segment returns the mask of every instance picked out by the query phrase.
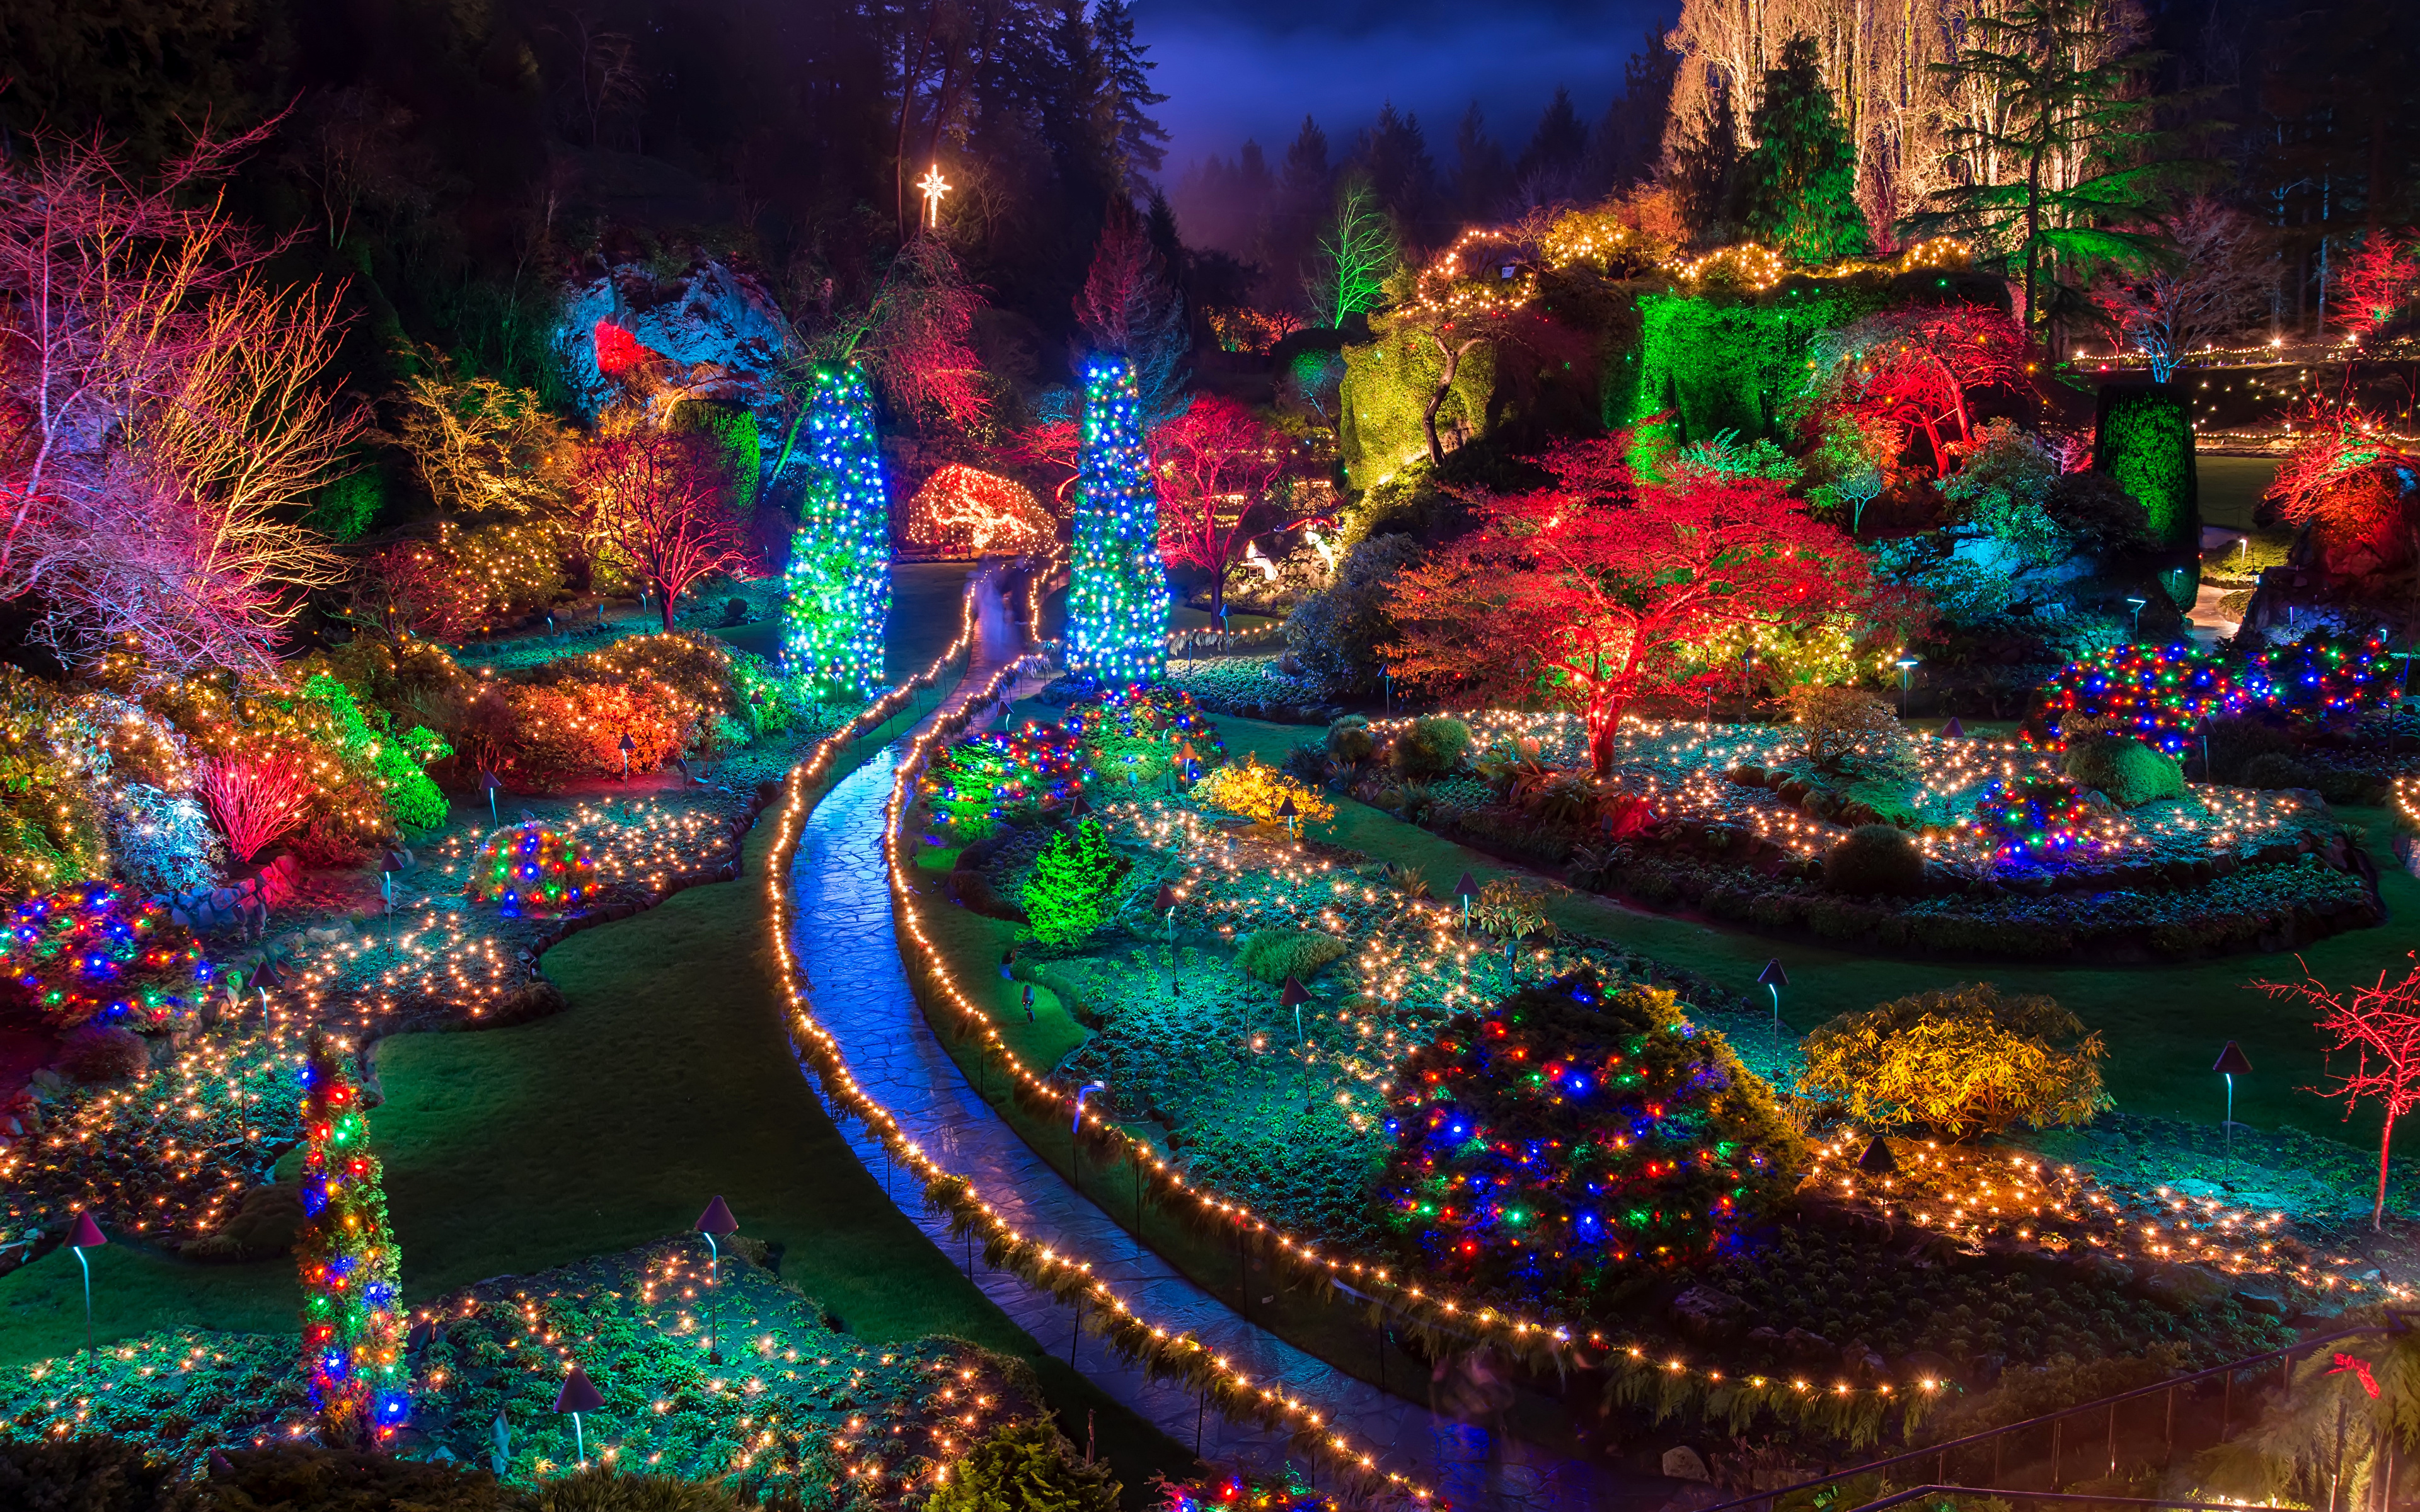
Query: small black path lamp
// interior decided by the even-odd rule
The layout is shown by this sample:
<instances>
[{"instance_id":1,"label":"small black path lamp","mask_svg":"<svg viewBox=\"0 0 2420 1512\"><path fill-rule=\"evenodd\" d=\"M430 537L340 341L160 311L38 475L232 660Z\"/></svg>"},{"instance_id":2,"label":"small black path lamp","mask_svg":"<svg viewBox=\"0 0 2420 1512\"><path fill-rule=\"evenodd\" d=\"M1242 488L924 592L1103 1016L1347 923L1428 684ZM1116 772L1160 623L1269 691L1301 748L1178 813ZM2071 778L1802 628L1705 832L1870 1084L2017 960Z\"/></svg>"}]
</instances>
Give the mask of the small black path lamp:
<instances>
[{"instance_id":1,"label":"small black path lamp","mask_svg":"<svg viewBox=\"0 0 2420 1512\"><path fill-rule=\"evenodd\" d=\"M1294 974L1288 974L1282 985L1280 998L1281 1006L1292 1010L1296 1022L1298 1044L1307 1045L1307 1037L1302 1029L1301 1006L1311 1000L1311 995L1302 982Z\"/></svg>"},{"instance_id":2,"label":"small black path lamp","mask_svg":"<svg viewBox=\"0 0 2420 1512\"><path fill-rule=\"evenodd\" d=\"M581 1413L600 1409L605 1405L601 1395L582 1367L575 1364L560 1390L554 1410L558 1414L567 1413L573 1416L575 1427L575 1445L581 1467L585 1469L584 1436L581 1420Z\"/></svg>"},{"instance_id":3,"label":"small black path lamp","mask_svg":"<svg viewBox=\"0 0 2420 1512\"><path fill-rule=\"evenodd\" d=\"M1768 959L1757 980L1757 984L1767 986L1772 997L1773 1006L1772 1031L1775 1047L1777 1053L1779 1026L1778 1016L1778 988L1790 984L1786 970L1777 958Z\"/></svg>"},{"instance_id":4,"label":"small black path lamp","mask_svg":"<svg viewBox=\"0 0 2420 1512\"><path fill-rule=\"evenodd\" d=\"M85 1254L87 1249L105 1245L110 1242L88 1211L78 1212L69 1242L83 1270L85 1298L87 1321L87 1356L94 1351L93 1319L89 1263Z\"/></svg>"},{"instance_id":5,"label":"small black path lamp","mask_svg":"<svg viewBox=\"0 0 2420 1512\"><path fill-rule=\"evenodd\" d=\"M709 1347L708 1363L718 1365L722 1364L719 1351L719 1238L736 1233L737 1227L736 1217L721 1196L716 1195L693 1226L708 1240L710 1256L709 1288L714 1294L710 1311Z\"/></svg>"},{"instance_id":6,"label":"small black path lamp","mask_svg":"<svg viewBox=\"0 0 2420 1512\"><path fill-rule=\"evenodd\" d=\"M1455 886L1455 893L1462 904L1462 923L1465 933L1468 932L1472 901L1479 890L1478 885L1467 871L1462 873Z\"/></svg>"},{"instance_id":7,"label":"small black path lamp","mask_svg":"<svg viewBox=\"0 0 2420 1512\"><path fill-rule=\"evenodd\" d=\"M2226 1086L2225 1162L2227 1172L2231 1175L2231 1157L2233 1085L2236 1074L2249 1074L2254 1069L2236 1041L2226 1041L2212 1069L2224 1077Z\"/></svg>"},{"instance_id":8,"label":"small black path lamp","mask_svg":"<svg viewBox=\"0 0 2420 1512\"><path fill-rule=\"evenodd\" d=\"M1857 1160L1856 1168L1861 1172L1869 1176L1883 1176L1896 1172L1900 1167L1885 1138L1877 1134L1868 1144Z\"/></svg>"}]
</instances>

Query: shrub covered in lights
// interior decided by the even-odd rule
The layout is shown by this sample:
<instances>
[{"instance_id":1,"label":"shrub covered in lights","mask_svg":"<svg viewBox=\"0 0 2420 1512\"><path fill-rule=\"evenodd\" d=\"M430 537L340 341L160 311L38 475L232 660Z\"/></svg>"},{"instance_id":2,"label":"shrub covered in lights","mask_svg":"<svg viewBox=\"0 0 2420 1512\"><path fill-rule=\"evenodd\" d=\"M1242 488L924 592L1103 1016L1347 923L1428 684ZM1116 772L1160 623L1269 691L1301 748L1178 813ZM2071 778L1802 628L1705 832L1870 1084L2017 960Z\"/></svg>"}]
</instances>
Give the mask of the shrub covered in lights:
<instances>
[{"instance_id":1,"label":"shrub covered in lights","mask_svg":"<svg viewBox=\"0 0 2420 1512\"><path fill-rule=\"evenodd\" d=\"M188 931L169 921L166 910L119 886L91 882L65 891L29 898L11 909L0 938L0 1004L57 1027L69 1028L91 1020L143 1028L157 1027L193 1015L216 981L214 969Z\"/></svg>"},{"instance_id":2,"label":"shrub covered in lights","mask_svg":"<svg viewBox=\"0 0 2420 1512\"><path fill-rule=\"evenodd\" d=\"M0 667L0 887L15 893L42 891L107 875L108 847L96 798L94 739L91 725L54 687L10 667Z\"/></svg>"},{"instance_id":3,"label":"shrub covered in lights","mask_svg":"<svg viewBox=\"0 0 2420 1512\"><path fill-rule=\"evenodd\" d=\"M957 462L938 469L909 502L907 539L911 546L979 555L1032 550L1048 543L1056 529L1047 509L1030 489L1005 477Z\"/></svg>"},{"instance_id":4,"label":"shrub covered in lights","mask_svg":"<svg viewBox=\"0 0 2420 1512\"><path fill-rule=\"evenodd\" d=\"M823 696L868 696L881 685L886 630L892 603L889 501L875 426L872 394L861 369L852 364L820 364L814 369L809 404L810 483L785 579L784 646L787 662Z\"/></svg>"},{"instance_id":5,"label":"shrub covered in lights","mask_svg":"<svg viewBox=\"0 0 2420 1512\"><path fill-rule=\"evenodd\" d=\"M1141 404L1131 365L1121 356L1094 356L1086 363L1065 659L1071 675L1098 684L1124 685L1155 681L1163 669L1171 594L1157 545L1158 511L1141 431Z\"/></svg>"},{"instance_id":6,"label":"shrub covered in lights","mask_svg":"<svg viewBox=\"0 0 2420 1512\"><path fill-rule=\"evenodd\" d=\"M491 522L462 526L441 520L435 540L407 542L376 554L365 562L360 591L373 618L391 610L399 626L449 640L490 630L544 609L565 595L568 587L565 565L569 544L553 525L540 522Z\"/></svg>"},{"instance_id":7,"label":"shrub covered in lights","mask_svg":"<svg viewBox=\"0 0 2420 1512\"><path fill-rule=\"evenodd\" d=\"M471 861L465 893L473 903L495 903L507 918L546 918L579 912L593 899L597 886L593 856L576 836L535 821L490 834Z\"/></svg>"},{"instance_id":8,"label":"shrub covered in lights","mask_svg":"<svg viewBox=\"0 0 2420 1512\"><path fill-rule=\"evenodd\" d=\"M1098 821L1087 818L1055 834L1038 856L1022 895L1033 939L1048 946L1067 946L1085 940L1108 919L1130 863L1109 843L1105 828Z\"/></svg>"},{"instance_id":9,"label":"shrub covered in lights","mask_svg":"<svg viewBox=\"0 0 2420 1512\"><path fill-rule=\"evenodd\" d=\"M2176 756L2187 751L2199 719L2235 715L2245 707L2248 696L2225 656L2180 643L2164 646L2124 645L2071 663L2042 689L2027 720L2027 733L2055 749L2065 748L2068 722L2079 716L2093 721L2090 733L2128 735Z\"/></svg>"},{"instance_id":10,"label":"shrub covered in lights","mask_svg":"<svg viewBox=\"0 0 2420 1512\"><path fill-rule=\"evenodd\" d=\"M325 1035L314 1032L302 1070L301 1109L305 1143L301 1190L307 1221L296 1238L296 1254L304 1296L302 1363L323 1444L365 1449L386 1445L411 1414L410 1374L403 1358L405 1319L399 1295L399 1252L388 1224L380 1162L371 1150L361 1092L352 1081L343 1054Z\"/></svg>"},{"instance_id":11,"label":"shrub covered in lights","mask_svg":"<svg viewBox=\"0 0 2420 1512\"><path fill-rule=\"evenodd\" d=\"M1959 826L1993 841L2000 860L2047 864L2084 857L2091 852L2091 810L2074 783L2061 779L2000 779L1988 784L1978 798L1975 812Z\"/></svg>"},{"instance_id":12,"label":"shrub covered in lights","mask_svg":"<svg viewBox=\"0 0 2420 1512\"><path fill-rule=\"evenodd\" d=\"M1884 1127L1919 1126L1953 1139L1993 1134L2022 1123L2040 1127L2086 1123L2112 1102L2103 1090L2099 1062L2107 1055L2102 1037L2048 996L2002 994L1994 985L1969 983L1900 998L1867 1011L1838 1016L1815 1029L1802 1044L1807 1066L1799 1084L1800 1093L1840 1103L1854 1121Z\"/></svg>"},{"instance_id":13,"label":"shrub covered in lights","mask_svg":"<svg viewBox=\"0 0 2420 1512\"><path fill-rule=\"evenodd\" d=\"M1744 1067L1719 1034L1690 1025L1668 990L1633 985L1608 992L1591 971L1516 993L1489 1012L1453 1018L1434 1042L1406 1058L1395 1079L1388 1126L1398 1141L1373 1197L1378 1218L1422 1268L1498 1295L1573 1301L1614 1289L1643 1269L1671 1267L1723 1247L1793 1187L1801 1159L1800 1140L1780 1119L1768 1088Z\"/></svg>"},{"instance_id":14,"label":"shrub covered in lights","mask_svg":"<svg viewBox=\"0 0 2420 1512\"><path fill-rule=\"evenodd\" d=\"M1197 706L1191 694L1178 688L1136 687L1104 688L1072 705L1063 723L1090 751L1094 767L1103 776L1133 784L1154 783L1165 776L1187 745L1191 747L1196 769L1223 762L1227 749L1213 722Z\"/></svg>"},{"instance_id":15,"label":"shrub covered in lights","mask_svg":"<svg viewBox=\"0 0 2420 1512\"><path fill-rule=\"evenodd\" d=\"M685 751L743 744L753 734L741 708L743 696L731 650L710 635L679 632L623 639L597 652L545 663L493 687L489 694L494 752L519 786L545 791L582 779L619 775L627 768L620 741L628 735L628 772L649 772Z\"/></svg>"},{"instance_id":16,"label":"shrub covered in lights","mask_svg":"<svg viewBox=\"0 0 2420 1512\"><path fill-rule=\"evenodd\" d=\"M958 739L933 760L921 782L919 794L954 841L963 844L982 838L1001 823L1019 825L1034 822L1046 809L1063 809L1080 795L1092 776L1081 738L1070 728L1029 721L1018 731L988 730Z\"/></svg>"},{"instance_id":17,"label":"shrub covered in lights","mask_svg":"<svg viewBox=\"0 0 2420 1512\"><path fill-rule=\"evenodd\" d=\"M1262 763L1249 754L1243 763L1222 766L1203 777L1192 792L1200 801L1268 825L1284 824L1283 808L1291 803L1296 825L1331 822L1336 816L1336 806L1321 791Z\"/></svg>"},{"instance_id":18,"label":"shrub covered in lights","mask_svg":"<svg viewBox=\"0 0 2420 1512\"><path fill-rule=\"evenodd\" d=\"M2378 707L2394 697L2400 671L2381 636L2345 637L2316 630L2292 642L2265 649L2254 657L2245 681L2248 699L2256 708L2286 715L2295 722L2314 725Z\"/></svg>"}]
</instances>

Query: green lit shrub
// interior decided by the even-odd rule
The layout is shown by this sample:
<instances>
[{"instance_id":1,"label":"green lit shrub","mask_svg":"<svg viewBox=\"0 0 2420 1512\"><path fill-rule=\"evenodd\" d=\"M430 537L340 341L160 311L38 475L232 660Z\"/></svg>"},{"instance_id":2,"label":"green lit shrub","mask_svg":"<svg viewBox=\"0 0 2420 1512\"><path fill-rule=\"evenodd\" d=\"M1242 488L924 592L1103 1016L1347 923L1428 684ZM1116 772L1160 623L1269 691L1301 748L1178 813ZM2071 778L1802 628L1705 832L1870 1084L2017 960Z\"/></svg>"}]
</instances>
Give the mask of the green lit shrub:
<instances>
[{"instance_id":1,"label":"green lit shrub","mask_svg":"<svg viewBox=\"0 0 2420 1512\"><path fill-rule=\"evenodd\" d=\"M1441 776L1456 769L1471 743L1469 725L1458 718L1439 715L1418 717L1397 735L1391 747L1392 764L1399 775L1408 778Z\"/></svg>"},{"instance_id":2,"label":"green lit shrub","mask_svg":"<svg viewBox=\"0 0 2420 1512\"><path fill-rule=\"evenodd\" d=\"M1109 917L1117 889L1130 864L1109 845L1105 828L1097 820L1085 819L1053 836L1037 857L1022 896L1033 938L1047 945L1072 945L1091 936Z\"/></svg>"},{"instance_id":3,"label":"green lit shrub","mask_svg":"<svg viewBox=\"0 0 2420 1512\"><path fill-rule=\"evenodd\" d=\"M2065 775L2080 786L2098 790L2120 807L2131 808L2164 798L2180 796L2186 791L2181 764L2175 759L2134 739L2112 735L2100 735L2077 741L2065 752L2061 765Z\"/></svg>"},{"instance_id":4,"label":"green lit shrub","mask_svg":"<svg viewBox=\"0 0 2420 1512\"><path fill-rule=\"evenodd\" d=\"M1368 759L1374 751L1375 742L1366 718L1360 716L1345 716L1329 725L1326 737L1326 750L1327 755L1341 762L1357 763Z\"/></svg>"},{"instance_id":5,"label":"green lit shrub","mask_svg":"<svg viewBox=\"0 0 2420 1512\"><path fill-rule=\"evenodd\" d=\"M1345 347L1346 372L1341 387L1341 450L1347 476L1357 487L1367 487L1428 456L1423 412L1444 372L1442 355L1412 321L1381 332L1374 341ZM1493 344L1482 344L1463 356L1435 416L1440 436L1478 437L1486 431L1489 401L1496 385L1497 361Z\"/></svg>"},{"instance_id":6,"label":"green lit shrub","mask_svg":"<svg viewBox=\"0 0 2420 1512\"><path fill-rule=\"evenodd\" d=\"M2107 1055L2103 1040L2047 995L2003 995L1993 983L1961 985L1902 997L1867 1011L1841 1015L1816 1028L1802 1045L1807 1066L1799 1084L1801 1093L1844 1103L1851 1119L1875 1126L1925 1126L1953 1139L1993 1134L2022 1123L2039 1127L2086 1123L2112 1102L2103 1091L2099 1063Z\"/></svg>"},{"instance_id":7,"label":"green lit shrub","mask_svg":"<svg viewBox=\"0 0 2420 1512\"><path fill-rule=\"evenodd\" d=\"M1857 826L1833 846L1824 857L1823 881L1829 891L1856 896L1912 896L1924 891L1924 859L1915 839L1893 825L1875 824Z\"/></svg>"},{"instance_id":8,"label":"green lit shrub","mask_svg":"<svg viewBox=\"0 0 2420 1512\"><path fill-rule=\"evenodd\" d=\"M1353 546L1340 562L1327 586L1305 595L1289 615L1283 630L1289 649L1303 668L1339 692L1370 692L1381 687L1381 665L1376 648L1392 636L1394 627L1387 610L1393 581L1421 560L1424 552L1410 536L1389 533L1371 535Z\"/></svg>"},{"instance_id":9,"label":"green lit shrub","mask_svg":"<svg viewBox=\"0 0 2420 1512\"><path fill-rule=\"evenodd\" d=\"M1104 1462L1083 1460L1051 1425L1042 1420L1009 1423L991 1431L953 1465L951 1477L923 1503L923 1512L1115 1512L1121 1489Z\"/></svg>"},{"instance_id":10,"label":"green lit shrub","mask_svg":"<svg viewBox=\"0 0 2420 1512\"><path fill-rule=\"evenodd\" d=\"M2193 429L2184 392L2164 384L2110 384L2102 389L2093 458L2094 471L2111 476L2143 508L2146 536L2159 549L2198 556L2200 529ZM2178 609L2190 609L2197 594L2198 560L2192 565L2163 571L2163 585Z\"/></svg>"},{"instance_id":11,"label":"green lit shrub","mask_svg":"<svg viewBox=\"0 0 2420 1512\"><path fill-rule=\"evenodd\" d=\"M1271 986L1281 985L1289 976L1304 981L1347 952L1346 943L1332 936L1309 932L1286 930L1263 930L1247 936L1237 946L1237 962L1245 973Z\"/></svg>"}]
</instances>

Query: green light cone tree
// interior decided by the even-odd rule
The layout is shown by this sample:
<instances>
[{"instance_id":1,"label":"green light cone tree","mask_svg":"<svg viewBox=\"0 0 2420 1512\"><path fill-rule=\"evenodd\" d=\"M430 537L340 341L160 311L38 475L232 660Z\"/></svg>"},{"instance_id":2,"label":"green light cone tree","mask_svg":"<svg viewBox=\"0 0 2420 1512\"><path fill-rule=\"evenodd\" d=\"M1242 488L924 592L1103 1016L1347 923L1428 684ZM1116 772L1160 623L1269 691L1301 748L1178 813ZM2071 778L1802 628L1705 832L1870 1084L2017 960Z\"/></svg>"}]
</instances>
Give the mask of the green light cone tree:
<instances>
[{"instance_id":1,"label":"green light cone tree","mask_svg":"<svg viewBox=\"0 0 2420 1512\"><path fill-rule=\"evenodd\" d=\"M1072 581L1068 603L1066 663L1072 675L1102 685L1150 683L1162 674L1171 594L1157 547L1157 505L1142 436L1141 407L1131 367L1122 355L1094 355L1085 364Z\"/></svg>"},{"instance_id":2,"label":"green light cone tree","mask_svg":"<svg viewBox=\"0 0 2420 1512\"><path fill-rule=\"evenodd\" d=\"M303 1296L303 1367L324 1443L334 1448L372 1449L385 1446L410 1414L409 1377L403 1362L404 1317L399 1303L399 1249L389 1227L380 1163L370 1149L368 1125L343 1052L323 1032L313 1032L302 1075L301 1114L306 1142L301 1196L308 1220L297 1235L296 1252Z\"/></svg>"},{"instance_id":3,"label":"green light cone tree","mask_svg":"<svg viewBox=\"0 0 2420 1512\"><path fill-rule=\"evenodd\" d=\"M884 645L891 603L889 503L874 419L872 395L861 366L821 363L814 371L808 420L811 481L785 581L784 649L791 671L804 679L819 698L868 697L882 684Z\"/></svg>"}]
</instances>

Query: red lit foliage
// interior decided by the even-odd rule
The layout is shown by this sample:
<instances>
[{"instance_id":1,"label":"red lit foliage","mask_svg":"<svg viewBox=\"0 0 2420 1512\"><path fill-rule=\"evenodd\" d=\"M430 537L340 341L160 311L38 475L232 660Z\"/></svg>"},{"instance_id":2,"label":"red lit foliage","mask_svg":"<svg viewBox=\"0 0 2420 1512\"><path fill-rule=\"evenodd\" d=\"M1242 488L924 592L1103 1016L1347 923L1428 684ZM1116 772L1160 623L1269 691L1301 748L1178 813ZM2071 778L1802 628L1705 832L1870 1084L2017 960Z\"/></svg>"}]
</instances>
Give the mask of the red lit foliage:
<instances>
[{"instance_id":1,"label":"red lit foliage","mask_svg":"<svg viewBox=\"0 0 2420 1512\"><path fill-rule=\"evenodd\" d=\"M2350 400L2314 399L2298 408L2288 418L2296 440L2265 496L2264 507L2284 524L2313 527L2330 570L2352 577L2398 563L2420 553L2420 496L2415 496L2415 479L2420 479L2420 457L2397 448L2382 420Z\"/></svg>"},{"instance_id":2,"label":"red lit foliage","mask_svg":"<svg viewBox=\"0 0 2420 1512\"><path fill-rule=\"evenodd\" d=\"M1375 1216L1423 1270L1507 1301L1582 1302L1591 1290L1620 1288L1641 1268L1669 1268L1714 1251L1792 1187L1799 1143L1776 1112L1769 1089L1745 1070L1721 1036L1687 1024L1669 991L1633 985L1609 991L1586 971L1544 987L1525 988L1484 1015L1461 1015L1402 1065L1388 1106L1388 1128L1398 1141L1374 1194Z\"/></svg>"},{"instance_id":3,"label":"red lit foliage","mask_svg":"<svg viewBox=\"0 0 2420 1512\"><path fill-rule=\"evenodd\" d=\"M2331 1085L2306 1089L2344 1103L2348 1119L2364 1099L2376 1103L2383 1119L2373 1218L2373 1229L2382 1229L2393 1128L2399 1118L2420 1104L2420 954L2415 954L2404 979L2390 984L2383 969L2372 986L2332 989L2313 976L2293 984L2258 980L2250 985L2272 997L2288 997L2320 1011L2316 1026L2328 1042ZM2333 1056L2350 1051L2356 1057L2350 1072L2335 1067Z\"/></svg>"},{"instance_id":4,"label":"red lit foliage","mask_svg":"<svg viewBox=\"0 0 2420 1512\"><path fill-rule=\"evenodd\" d=\"M299 828L310 813L318 787L313 777L314 753L292 742L273 742L203 759L196 764L196 790L227 838L229 849L238 859L249 862L270 844Z\"/></svg>"},{"instance_id":5,"label":"red lit foliage","mask_svg":"<svg viewBox=\"0 0 2420 1512\"><path fill-rule=\"evenodd\" d=\"M1512 702L1543 697L1580 714L1587 724L1592 765L1601 776L1613 768L1618 720L1634 699L1725 674L1715 644L1759 628L1800 629L1830 614L1872 610L1879 601L1866 559L1843 532L1816 520L1775 481L1695 474L1663 485L1640 481L1623 459L1630 439L1619 435L1572 444L1542 458L1556 486L1518 495L1472 495L1479 528L1399 579L1389 608L1402 638L1387 651L1397 678L1415 686Z\"/></svg>"},{"instance_id":6,"label":"red lit foliage","mask_svg":"<svg viewBox=\"0 0 2420 1512\"><path fill-rule=\"evenodd\" d=\"M2367 233L2360 246L2346 259L2335 284L2339 326L2359 339L2391 324L2406 311L2420 289L2420 249L2408 231L2401 236L2381 229Z\"/></svg>"},{"instance_id":7,"label":"red lit foliage","mask_svg":"<svg viewBox=\"0 0 2420 1512\"><path fill-rule=\"evenodd\" d=\"M737 569L745 563L743 524L733 510L726 475L709 440L698 433L635 430L592 441L583 451L576 471L576 486L597 513L602 533L657 593L664 631L673 631L678 596L712 574Z\"/></svg>"},{"instance_id":8,"label":"red lit foliage","mask_svg":"<svg viewBox=\"0 0 2420 1512\"><path fill-rule=\"evenodd\" d=\"M1902 451L1912 436L1922 436L1935 477L1955 472L1979 422L1973 402L1982 390L2019 388L2026 380L2027 347L2023 331L2010 316L1986 305L1958 304L1886 311L1849 326L1819 345L1808 434L1819 432L1821 417L1841 409L1893 424Z\"/></svg>"},{"instance_id":9,"label":"red lit foliage","mask_svg":"<svg viewBox=\"0 0 2420 1512\"><path fill-rule=\"evenodd\" d=\"M1156 429L1147 441L1159 501L1160 548L1164 561L1198 567L1210 575L1212 614L1223 612L1225 575L1255 532L1271 523L1290 458L1292 442L1283 431L1241 404L1219 394L1198 395L1184 412Z\"/></svg>"}]
</instances>

